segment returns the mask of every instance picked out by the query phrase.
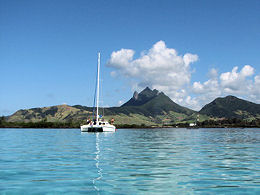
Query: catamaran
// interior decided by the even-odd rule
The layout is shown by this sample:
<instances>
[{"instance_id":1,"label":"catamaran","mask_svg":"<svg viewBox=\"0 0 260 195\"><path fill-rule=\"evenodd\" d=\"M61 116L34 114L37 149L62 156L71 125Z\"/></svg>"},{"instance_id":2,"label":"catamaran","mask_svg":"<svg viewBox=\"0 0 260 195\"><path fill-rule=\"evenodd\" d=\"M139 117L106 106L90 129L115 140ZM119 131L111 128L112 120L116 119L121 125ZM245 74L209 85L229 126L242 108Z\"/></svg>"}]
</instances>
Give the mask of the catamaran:
<instances>
[{"instance_id":1,"label":"catamaran","mask_svg":"<svg viewBox=\"0 0 260 195\"><path fill-rule=\"evenodd\" d=\"M84 125L81 126L81 132L115 132L116 129L114 125L110 124L101 117L99 115L99 85L100 63L100 53L98 53L98 57L97 72L97 78L96 95L96 119L93 118L93 121L88 121L88 124Z\"/></svg>"}]
</instances>

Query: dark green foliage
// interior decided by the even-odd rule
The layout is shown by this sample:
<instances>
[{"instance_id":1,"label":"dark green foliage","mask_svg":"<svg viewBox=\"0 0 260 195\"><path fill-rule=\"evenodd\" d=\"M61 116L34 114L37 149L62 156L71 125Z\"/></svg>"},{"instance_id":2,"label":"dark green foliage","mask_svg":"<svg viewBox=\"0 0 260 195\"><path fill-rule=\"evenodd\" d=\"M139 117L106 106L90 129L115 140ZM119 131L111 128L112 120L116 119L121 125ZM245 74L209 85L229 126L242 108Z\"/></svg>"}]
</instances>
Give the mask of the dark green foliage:
<instances>
[{"instance_id":1,"label":"dark green foliage","mask_svg":"<svg viewBox=\"0 0 260 195\"><path fill-rule=\"evenodd\" d=\"M0 125L4 125L5 123L5 117L3 116L1 117L0 118Z\"/></svg>"},{"instance_id":2,"label":"dark green foliage","mask_svg":"<svg viewBox=\"0 0 260 195\"><path fill-rule=\"evenodd\" d=\"M152 90L147 87L140 93L138 95L135 93L133 98L132 98L126 103L120 107L120 109L116 108L121 112L125 114L135 113L136 114L142 114L142 115L155 117L155 116L159 115L173 111L178 113L182 113L187 115L191 115L196 112L192 110L181 106L172 101L171 99L162 92L160 93L156 90Z\"/></svg>"},{"instance_id":3,"label":"dark green foliage","mask_svg":"<svg viewBox=\"0 0 260 195\"><path fill-rule=\"evenodd\" d=\"M230 118L232 119L218 120L207 120L197 124L199 125L197 126L202 127L214 128L219 127L223 128L230 127L260 127L260 119L258 119L251 121L244 120L236 118Z\"/></svg>"},{"instance_id":4,"label":"dark green foliage","mask_svg":"<svg viewBox=\"0 0 260 195\"><path fill-rule=\"evenodd\" d=\"M0 128L75 128L79 129L81 124L83 124L82 121L72 121L61 123L63 122L48 122L45 120L41 120L43 121L32 123L34 122L26 122L28 123L20 122L6 122L3 116L0 119ZM236 127L253 128L259 128L260 126L260 119L257 119L252 121L248 121L235 118L231 119L219 120L207 120L202 122L198 122L196 127L201 128L232 128ZM153 128L155 127L145 125L145 124L138 125L138 124L121 124L116 126L117 129L122 128ZM177 124L173 124L163 125L163 127L172 127L185 128L189 128L189 123L175 123Z\"/></svg>"},{"instance_id":5,"label":"dark green foliage","mask_svg":"<svg viewBox=\"0 0 260 195\"><path fill-rule=\"evenodd\" d=\"M147 110L151 117L152 116L155 116L161 114L165 113L164 112L168 113L171 111L177 112L178 113L182 113L188 115L195 113L196 112L192 110L181 106L172 101L170 98L163 93L161 92L155 97L151 100L145 104L141 106L143 110Z\"/></svg>"},{"instance_id":6,"label":"dark green foliage","mask_svg":"<svg viewBox=\"0 0 260 195\"><path fill-rule=\"evenodd\" d=\"M252 121L249 121L236 118L230 118L232 119L216 120L206 120L202 122L197 122L197 126L195 127L190 127L193 128L235 128L239 127L244 128L259 128L260 126L260 119L256 119ZM189 123L177 123L175 124L170 125L174 127L185 128L190 128Z\"/></svg>"},{"instance_id":7,"label":"dark green foliage","mask_svg":"<svg viewBox=\"0 0 260 195\"><path fill-rule=\"evenodd\" d=\"M58 122L48 122L45 120L38 122L26 122L28 123L22 122L1 122L0 120L0 128L79 128L81 124L81 123L77 121L75 122L64 122L66 123Z\"/></svg>"},{"instance_id":8,"label":"dark green foliage","mask_svg":"<svg viewBox=\"0 0 260 195\"><path fill-rule=\"evenodd\" d=\"M42 113L42 109L40 108L31 108L33 109L29 109L37 113Z\"/></svg>"},{"instance_id":9,"label":"dark green foliage","mask_svg":"<svg viewBox=\"0 0 260 195\"><path fill-rule=\"evenodd\" d=\"M139 125L135 124L130 124L132 125L128 124L121 124L116 126L117 129L120 129L125 128L123 129L132 128L139 128L137 129L144 128L152 128L148 126L147 126L144 124Z\"/></svg>"},{"instance_id":10,"label":"dark green foliage","mask_svg":"<svg viewBox=\"0 0 260 195\"><path fill-rule=\"evenodd\" d=\"M45 117L47 115L55 116L55 115L58 110L58 108L56 107L51 107L51 108L45 111L44 113Z\"/></svg>"},{"instance_id":11,"label":"dark green foliage","mask_svg":"<svg viewBox=\"0 0 260 195\"><path fill-rule=\"evenodd\" d=\"M216 99L212 102L204 106L199 112L199 113L204 114L210 116L217 117L234 118L238 118L242 119L247 117L249 117L242 114L235 113L238 111L242 111L247 113L250 115L255 116L260 113L260 105L244 100L238 98L233 96L228 96L224 98L218 98Z\"/></svg>"},{"instance_id":12,"label":"dark green foliage","mask_svg":"<svg viewBox=\"0 0 260 195\"><path fill-rule=\"evenodd\" d=\"M78 105L73 105L75 106L71 106L78 109L87 111L92 112L93 111L93 107L90 107Z\"/></svg>"}]
</instances>

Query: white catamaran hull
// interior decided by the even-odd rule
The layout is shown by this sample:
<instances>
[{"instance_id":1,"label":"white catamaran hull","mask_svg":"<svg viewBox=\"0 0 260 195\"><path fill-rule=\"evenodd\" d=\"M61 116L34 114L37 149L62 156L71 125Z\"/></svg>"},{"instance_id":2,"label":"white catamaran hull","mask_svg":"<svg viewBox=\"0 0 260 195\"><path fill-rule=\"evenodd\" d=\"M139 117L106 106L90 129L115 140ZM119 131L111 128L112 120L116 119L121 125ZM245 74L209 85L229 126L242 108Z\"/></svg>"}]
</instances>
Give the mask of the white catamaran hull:
<instances>
[{"instance_id":1,"label":"white catamaran hull","mask_svg":"<svg viewBox=\"0 0 260 195\"><path fill-rule=\"evenodd\" d=\"M115 126L108 124L104 125L82 125L81 128L81 132L115 132L116 130Z\"/></svg>"}]
</instances>

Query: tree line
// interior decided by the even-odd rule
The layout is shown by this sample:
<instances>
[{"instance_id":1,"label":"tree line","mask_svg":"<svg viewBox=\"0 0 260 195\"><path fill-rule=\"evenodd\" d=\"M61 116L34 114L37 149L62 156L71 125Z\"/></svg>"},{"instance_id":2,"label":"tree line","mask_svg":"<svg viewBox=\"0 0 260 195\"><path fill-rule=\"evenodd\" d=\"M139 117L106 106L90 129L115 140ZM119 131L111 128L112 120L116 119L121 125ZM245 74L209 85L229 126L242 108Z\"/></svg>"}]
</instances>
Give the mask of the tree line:
<instances>
[{"instance_id":1,"label":"tree line","mask_svg":"<svg viewBox=\"0 0 260 195\"><path fill-rule=\"evenodd\" d=\"M84 121L71 121L73 120L66 122L49 122L45 119L41 121L37 122L7 122L4 117L0 117L0 128L80 128L80 125L85 124ZM234 118L230 119L218 120L206 120L201 122L197 122L196 127L199 128L218 128L233 127L256 128L260 128L260 119L255 119L250 121ZM183 123L166 124L162 125L158 124L157 126L151 126L143 124L115 124L116 128L144 128L165 127L173 127L186 128L190 127L188 122L185 123L181 122Z\"/></svg>"},{"instance_id":2,"label":"tree line","mask_svg":"<svg viewBox=\"0 0 260 195\"><path fill-rule=\"evenodd\" d=\"M260 128L260 120L259 118L252 120L246 120L235 118L229 118L231 119L213 120L206 120L201 122L197 122L196 125L196 127L203 128L223 128L228 127L233 128L237 127L248 128ZM173 126L184 127L189 127L189 123L176 123L178 124L173 124Z\"/></svg>"},{"instance_id":3,"label":"tree line","mask_svg":"<svg viewBox=\"0 0 260 195\"><path fill-rule=\"evenodd\" d=\"M79 128L82 122L81 121L77 121L59 122L49 122L45 119L41 121L37 122L7 122L4 117L0 117L0 128Z\"/></svg>"}]
</instances>

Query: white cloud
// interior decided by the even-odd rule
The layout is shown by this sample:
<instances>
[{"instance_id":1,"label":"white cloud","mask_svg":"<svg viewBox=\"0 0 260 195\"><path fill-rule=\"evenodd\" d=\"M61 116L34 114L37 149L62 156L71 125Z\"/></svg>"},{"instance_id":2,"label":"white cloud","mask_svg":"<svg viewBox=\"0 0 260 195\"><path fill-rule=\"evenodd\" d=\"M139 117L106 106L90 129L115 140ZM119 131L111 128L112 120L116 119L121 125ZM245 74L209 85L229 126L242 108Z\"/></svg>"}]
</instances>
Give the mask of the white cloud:
<instances>
[{"instance_id":1,"label":"white cloud","mask_svg":"<svg viewBox=\"0 0 260 195\"><path fill-rule=\"evenodd\" d=\"M252 76L254 73L254 68L249 65L245 65L241 71L240 74L244 77Z\"/></svg>"},{"instance_id":2,"label":"white cloud","mask_svg":"<svg viewBox=\"0 0 260 195\"><path fill-rule=\"evenodd\" d=\"M237 66L233 68L231 72L222 73L220 76L220 81L221 85L223 88L224 92L229 93L240 94L247 93L247 91L251 86L251 80L247 80L247 77L249 77L253 75L254 73L254 68L249 65L245 65L240 72L238 72L238 68Z\"/></svg>"},{"instance_id":3,"label":"white cloud","mask_svg":"<svg viewBox=\"0 0 260 195\"><path fill-rule=\"evenodd\" d=\"M258 89L260 90L260 75L258 75L254 77L255 86L259 87Z\"/></svg>"},{"instance_id":4,"label":"white cloud","mask_svg":"<svg viewBox=\"0 0 260 195\"><path fill-rule=\"evenodd\" d=\"M196 94L203 94L205 93L210 94L208 93L216 95L219 94L219 84L217 76L217 74L214 70L214 69L210 71L211 78L203 83L199 82L201 81L195 82L193 83L192 88L192 92Z\"/></svg>"},{"instance_id":5,"label":"white cloud","mask_svg":"<svg viewBox=\"0 0 260 195\"><path fill-rule=\"evenodd\" d=\"M197 61L198 60L198 56L193 54L188 53L186 54L185 54L183 58L185 65L189 66L189 64Z\"/></svg>"},{"instance_id":6,"label":"white cloud","mask_svg":"<svg viewBox=\"0 0 260 195\"><path fill-rule=\"evenodd\" d=\"M209 80L206 81L202 83L200 81L196 82L194 82L191 88L191 92L195 93L194 102L197 104L191 105L191 108L198 110L203 106L213 100L217 97L221 96L222 93L221 92L220 85L218 79L218 74L216 70L217 69L211 69L209 73Z\"/></svg>"},{"instance_id":7,"label":"white cloud","mask_svg":"<svg viewBox=\"0 0 260 195\"><path fill-rule=\"evenodd\" d=\"M190 68L190 64L198 60L198 56L193 54L188 53L183 56L179 55L176 50L171 48L167 48L164 41L160 41L155 43L151 49L147 52L142 52L142 55L138 59L133 59L134 51L129 49L122 49L111 54L111 57L107 65L114 68L114 72L118 73L120 75L137 80L138 82L138 88L141 87L142 88L148 86L163 91L174 99L180 98L178 102L182 101L180 97L184 94L181 90L190 83L191 73Z\"/></svg>"},{"instance_id":8,"label":"white cloud","mask_svg":"<svg viewBox=\"0 0 260 195\"><path fill-rule=\"evenodd\" d=\"M113 67L118 68L127 66L132 59L135 52L133 50L129 49L121 49L120 51L112 52L111 56L110 63L113 64Z\"/></svg>"},{"instance_id":9,"label":"white cloud","mask_svg":"<svg viewBox=\"0 0 260 195\"><path fill-rule=\"evenodd\" d=\"M205 89L204 85L199 82L194 82L192 87L194 92L198 94L204 93L205 90L204 87Z\"/></svg>"},{"instance_id":10,"label":"white cloud","mask_svg":"<svg viewBox=\"0 0 260 195\"><path fill-rule=\"evenodd\" d=\"M239 73L237 66L233 68L231 72L227 72L223 73L218 77L218 75L215 69L212 69L209 74L211 79L203 83L199 82L194 82L192 86L192 92L197 95L195 98L197 101L199 107L201 107L213 100L219 96L234 95L248 99L253 101L260 102L260 77L256 76L253 81L250 77L254 74L254 68L249 65L245 65Z\"/></svg>"},{"instance_id":11,"label":"white cloud","mask_svg":"<svg viewBox=\"0 0 260 195\"><path fill-rule=\"evenodd\" d=\"M193 83L190 83L192 73L191 68L191 63L197 62L199 58L196 54L187 53L183 55L179 55L175 49L167 47L164 41L159 41L153 45L150 50L141 52L140 57L134 58L135 51L130 49L120 49L122 50L112 52L111 56L107 65L115 69L111 72L111 76L120 76L128 78L129 83L131 83L133 90L140 90L147 86L162 91L178 104L194 109L198 110L207 103L220 96L231 95L236 95L253 101L260 102L260 75L253 78L252 77L255 71L253 67L249 65L245 65L241 70L236 66L231 71L218 74L217 70L213 68L208 73L209 78L206 82L197 81ZM120 105L123 102L119 102Z\"/></svg>"},{"instance_id":12,"label":"white cloud","mask_svg":"<svg viewBox=\"0 0 260 195\"><path fill-rule=\"evenodd\" d=\"M260 103L260 75L258 75L254 77L254 80L251 91L253 92L251 93L250 94L250 98L255 101L255 102Z\"/></svg>"},{"instance_id":13,"label":"white cloud","mask_svg":"<svg viewBox=\"0 0 260 195\"><path fill-rule=\"evenodd\" d=\"M199 110L200 108L200 106L197 98L193 98L190 96L188 96L185 98L184 105L195 110Z\"/></svg>"}]
</instances>

